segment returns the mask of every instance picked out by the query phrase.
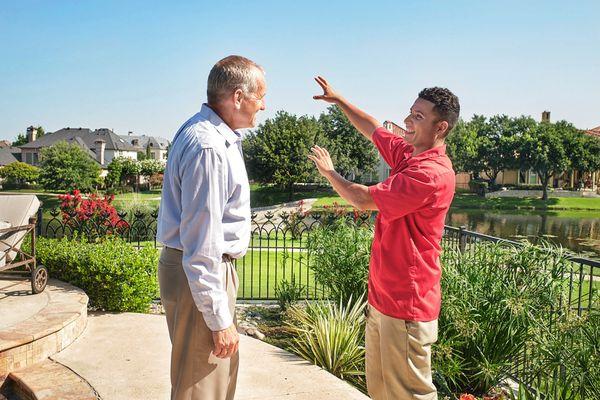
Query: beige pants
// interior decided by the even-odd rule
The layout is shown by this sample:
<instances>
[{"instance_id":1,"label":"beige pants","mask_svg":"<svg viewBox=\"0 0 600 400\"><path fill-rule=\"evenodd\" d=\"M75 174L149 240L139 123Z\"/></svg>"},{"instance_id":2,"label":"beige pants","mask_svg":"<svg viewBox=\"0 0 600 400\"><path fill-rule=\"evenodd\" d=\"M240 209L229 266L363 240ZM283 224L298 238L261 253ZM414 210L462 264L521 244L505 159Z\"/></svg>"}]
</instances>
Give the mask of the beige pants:
<instances>
[{"instance_id":1,"label":"beige pants","mask_svg":"<svg viewBox=\"0 0 600 400\"><path fill-rule=\"evenodd\" d=\"M431 369L431 344L437 340L437 320L426 322L407 321L390 317L379 312L373 306L369 306L366 327L366 375L368 392L372 399L379 400L406 400L410 399L429 400L437 400L437 391L432 382Z\"/></svg>"},{"instance_id":2,"label":"beige pants","mask_svg":"<svg viewBox=\"0 0 600 400\"><path fill-rule=\"evenodd\" d=\"M212 332L208 328L192 297L187 279L182 266L182 251L166 247L162 250L158 270L161 300L165 310L169 333L172 345L171 360L171 400L230 400L234 398L236 386L239 361L239 352L227 359L219 359L212 354L213 346ZM229 261L221 264L229 298L230 311L235 315L235 303L238 281L233 263Z\"/></svg>"}]
</instances>

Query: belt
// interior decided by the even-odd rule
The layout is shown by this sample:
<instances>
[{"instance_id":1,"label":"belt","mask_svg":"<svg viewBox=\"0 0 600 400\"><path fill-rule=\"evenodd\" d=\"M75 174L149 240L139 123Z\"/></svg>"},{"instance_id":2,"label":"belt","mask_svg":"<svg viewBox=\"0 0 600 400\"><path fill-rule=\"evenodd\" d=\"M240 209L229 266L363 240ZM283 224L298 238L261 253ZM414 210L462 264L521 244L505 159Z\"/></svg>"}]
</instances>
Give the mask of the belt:
<instances>
[{"instance_id":1,"label":"belt","mask_svg":"<svg viewBox=\"0 0 600 400\"><path fill-rule=\"evenodd\" d=\"M222 262L234 262L235 259L230 255L228 254L223 254L222 257ZM182 253L182 250L181 250L167 246L164 247L174 251Z\"/></svg>"}]
</instances>

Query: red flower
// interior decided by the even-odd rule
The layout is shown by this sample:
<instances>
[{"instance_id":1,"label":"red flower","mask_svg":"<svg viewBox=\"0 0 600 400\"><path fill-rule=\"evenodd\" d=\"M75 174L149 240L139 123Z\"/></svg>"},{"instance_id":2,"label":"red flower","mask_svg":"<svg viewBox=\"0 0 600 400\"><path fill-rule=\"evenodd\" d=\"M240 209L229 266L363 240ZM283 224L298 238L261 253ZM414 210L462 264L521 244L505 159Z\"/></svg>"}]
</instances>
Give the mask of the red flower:
<instances>
[{"instance_id":1,"label":"red flower","mask_svg":"<svg viewBox=\"0 0 600 400\"><path fill-rule=\"evenodd\" d=\"M461 394L459 400L477 400L474 395L464 393L466 394Z\"/></svg>"}]
</instances>

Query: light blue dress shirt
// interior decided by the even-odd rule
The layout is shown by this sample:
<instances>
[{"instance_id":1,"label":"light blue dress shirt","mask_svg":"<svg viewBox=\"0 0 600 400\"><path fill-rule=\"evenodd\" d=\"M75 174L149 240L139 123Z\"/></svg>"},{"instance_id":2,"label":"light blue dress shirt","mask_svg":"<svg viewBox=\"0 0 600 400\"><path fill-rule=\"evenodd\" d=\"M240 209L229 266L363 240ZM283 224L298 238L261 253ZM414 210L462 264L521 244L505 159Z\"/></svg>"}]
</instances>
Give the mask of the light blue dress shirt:
<instances>
[{"instance_id":1,"label":"light blue dress shirt","mask_svg":"<svg viewBox=\"0 0 600 400\"><path fill-rule=\"evenodd\" d=\"M225 285L225 272L221 264L223 255L239 258L246 253L250 237L250 192L246 170L243 159L240 135L231 130L211 108L204 104L199 112L187 121L177 132L170 149L164 177L157 232L157 240L163 245L183 251L183 266L196 306L202 314L209 329L215 331L227 328L234 322L229 309L227 291Z\"/></svg>"}]
</instances>

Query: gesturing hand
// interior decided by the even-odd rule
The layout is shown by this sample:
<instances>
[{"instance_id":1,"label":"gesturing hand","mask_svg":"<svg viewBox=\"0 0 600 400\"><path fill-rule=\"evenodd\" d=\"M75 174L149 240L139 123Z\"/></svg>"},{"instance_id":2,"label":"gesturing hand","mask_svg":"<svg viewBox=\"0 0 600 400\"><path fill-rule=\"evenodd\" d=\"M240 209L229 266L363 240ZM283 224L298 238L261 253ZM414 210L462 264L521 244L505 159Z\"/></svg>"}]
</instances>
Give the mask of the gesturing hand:
<instances>
[{"instance_id":1,"label":"gesturing hand","mask_svg":"<svg viewBox=\"0 0 600 400\"><path fill-rule=\"evenodd\" d=\"M229 328L219 331L212 332L214 347L213 353L216 357L221 358L229 358L237 352L239 343L239 335L236 328L233 323Z\"/></svg>"},{"instance_id":2,"label":"gesturing hand","mask_svg":"<svg viewBox=\"0 0 600 400\"><path fill-rule=\"evenodd\" d=\"M314 78L316 82L320 85L323 90L323 95L317 95L313 96L313 99L318 100L323 100L330 103L336 103L340 100L340 96L337 93L328 83L322 76L318 76Z\"/></svg>"},{"instance_id":3,"label":"gesturing hand","mask_svg":"<svg viewBox=\"0 0 600 400\"><path fill-rule=\"evenodd\" d=\"M313 154L309 154L308 158L315 162L316 167L321 175L325 176L330 173L335 171L330 155L327 150L316 145L311 148Z\"/></svg>"}]
</instances>

